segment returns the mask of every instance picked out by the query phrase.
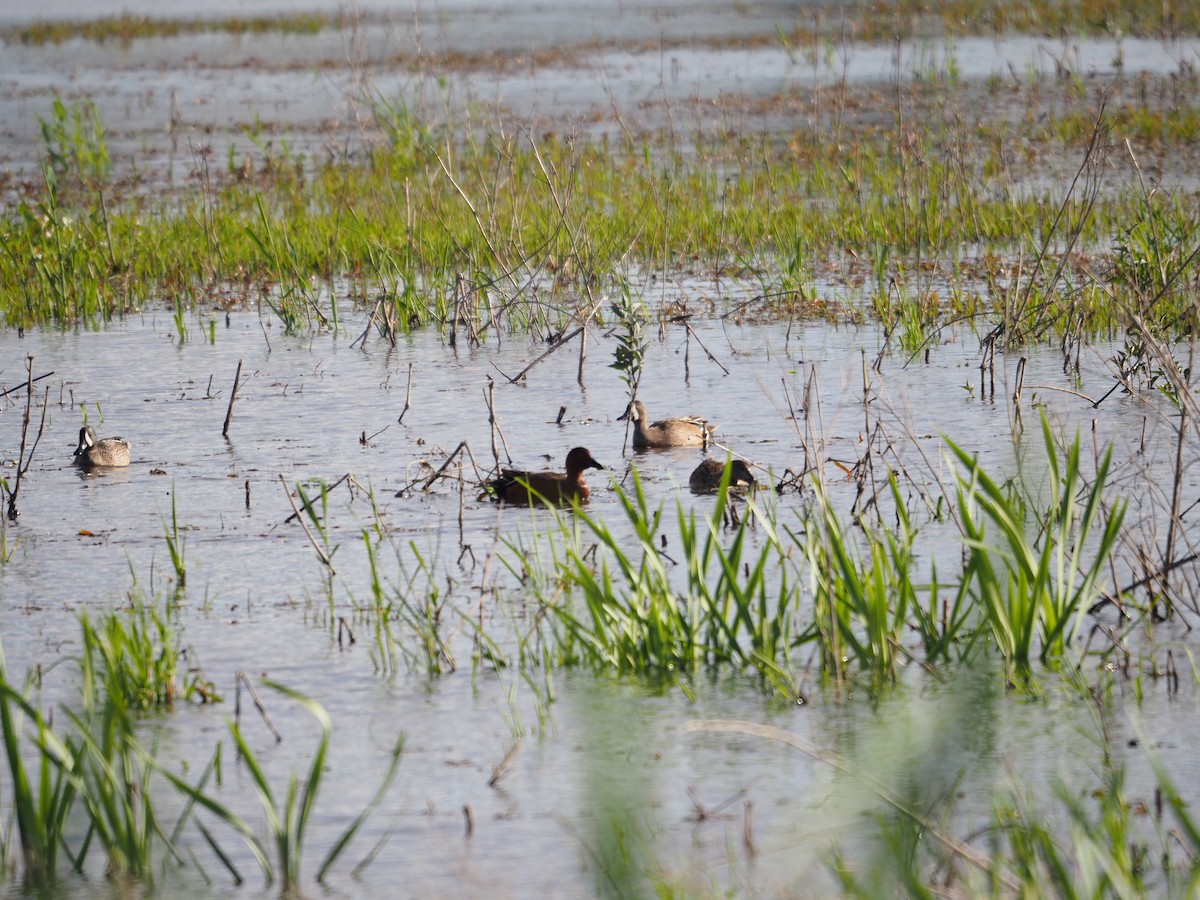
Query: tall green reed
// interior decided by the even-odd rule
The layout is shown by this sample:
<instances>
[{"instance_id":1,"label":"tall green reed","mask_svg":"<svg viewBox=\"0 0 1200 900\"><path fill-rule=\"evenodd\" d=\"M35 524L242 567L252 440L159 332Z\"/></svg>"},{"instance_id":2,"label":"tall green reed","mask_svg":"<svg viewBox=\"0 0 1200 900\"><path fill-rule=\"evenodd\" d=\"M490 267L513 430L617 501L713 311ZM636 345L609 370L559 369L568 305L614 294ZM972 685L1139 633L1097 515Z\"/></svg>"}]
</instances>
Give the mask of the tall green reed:
<instances>
[{"instance_id":1,"label":"tall green reed","mask_svg":"<svg viewBox=\"0 0 1200 900\"><path fill-rule=\"evenodd\" d=\"M36 890L53 884L58 874L58 860L65 847L63 839L77 796L77 782L70 777L70 764L74 758L75 744L61 741L54 735L46 719L8 679L7 666L0 648L0 733L3 737L5 758L11 779L9 804L16 827L20 850L19 861L11 851L7 828L3 839L3 857L7 866L18 867L27 885ZM26 739L24 726L28 720L36 729L33 739ZM28 761L30 750L36 750L32 764Z\"/></svg>"},{"instance_id":2,"label":"tall green reed","mask_svg":"<svg viewBox=\"0 0 1200 900\"><path fill-rule=\"evenodd\" d=\"M169 555L176 578L176 589L181 590L186 587L186 577L187 573L185 553L186 533L179 525L177 509L177 490L173 482L171 494L171 518L169 524L164 523L164 535Z\"/></svg>"},{"instance_id":3,"label":"tall green reed","mask_svg":"<svg viewBox=\"0 0 1200 900\"><path fill-rule=\"evenodd\" d=\"M701 668L729 667L756 673L773 691L792 698L798 689L790 665L798 593L791 589L785 569L778 566L782 549L772 521L752 501L727 535L721 523L730 500L728 491L720 491L714 511L699 518L676 505L682 560L676 563L661 549L663 508L651 509L635 467L631 491L616 489L627 527L634 531L632 543L599 518L580 510L557 569L557 579L566 595L548 604L547 611L554 623L552 651L562 663L611 668L626 672L695 674ZM595 551L584 549L579 538L583 529L596 541Z\"/></svg>"},{"instance_id":4,"label":"tall green reed","mask_svg":"<svg viewBox=\"0 0 1200 900\"><path fill-rule=\"evenodd\" d=\"M93 184L107 180L111 167L105 131L94 102L88 101L78 105L67 106L60 98L53 101L50 119L39 119L46 157L50 170L57 177L69 177L83 183Z\"/></svg>"},{"instance_id":5,"label":"tall green reed","mask_svg":"<svg viewBox=\"0 0 1200 900\"><path fill-rule=\"evenodd\" d=\"M977 459L950 441L946 442L962 470L957 475L958 510L967 554L963 575L988 622L993 640L1014 672L1026 675L1034 657L1053 667L1063 658L1077 630L1080 617L1099 596L1098 583L1119 536L1125 508L1123 500L1106 512L1103 497L1113 448L1106 450L1089 485L1082 472L1080 440L1078 434L1061 459L1048 421L1043 417L1042 430L1048 473L1049 503L1043 514L1031 522L1027 505L1012 482L1001 486L985 472ZM997 531L999 543L988 540L988 525Z\"/></svg>"},{"instance_id":6,"label":"tall green reed","mask_svg":"<svg viewBox=\"0 0 1200 900\"><path fill-rule=\"evenodd\" d=\"M864 562L853 539L846 534L820 479L814 479L817 513L814 521L807 522L804 535L792 537L804 550L813 601L813 620L803 639L815 641L820 649L823 674L841 683L846 665L853 664L866 671L877 688L894 679L908 655L902 641L914 618L930 625L917 611L921 609L913 546L916 533L911 525L894 474L890 474L889 481L900 525L897 531L883 529L878 532L864 528L867 558ZM930 607L935 607L938 594L936 582L931 587ZM941 635L940 642L953 641L953 635Z\"/></svg>"}]
</instances>

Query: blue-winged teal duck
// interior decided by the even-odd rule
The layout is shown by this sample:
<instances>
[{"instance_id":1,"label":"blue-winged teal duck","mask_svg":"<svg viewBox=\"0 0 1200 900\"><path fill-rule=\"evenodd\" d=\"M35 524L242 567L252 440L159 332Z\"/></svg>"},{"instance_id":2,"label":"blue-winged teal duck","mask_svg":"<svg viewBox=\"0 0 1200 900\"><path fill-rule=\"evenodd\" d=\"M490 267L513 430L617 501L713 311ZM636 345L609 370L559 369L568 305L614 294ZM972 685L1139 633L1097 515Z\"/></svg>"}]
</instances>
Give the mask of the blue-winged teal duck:
<instances>
[{"instance_id":1,"label":"blue-winged teal duck","mask_svg":"<svg viewBox=\"0 0 1200 900\"><path fill-rule=\"evenodd\" d=\"M98 440L94 429L90 426L85 426L80 429L78 446L74 453L75 464L85 467L122 467L130 465L130 444L119 437L115 437Z\"/></svg>"},{"instance_id":2,"label":"blue-winged teal duck","mask_svg":"<svg viewBox=\"0 0 1200 900\"><path fill-rule=\"evenodd\" d=\"M618 417L618 421L631 420L634 425L632 443L633 449L680 447L708 447L717 426L700 417L688 416L650 422L645 406L640 400L634 400L629 405L624 415Z\"/></svg>"},{"instance_id":3,"label":"blue-winged teal duck","mask_svg":"<svg viewBox=\"0 0 1200 900\"><path fill-rule=\"evenodd\" d=\"M583 471L588 468L603 469L586 448L576 447L569 452L566 459L566 472L535 472L503 469L500 476L489 483L488 487L496 498L507 503L530 506L537 506L545 502L561 505L568 505L573 501L586 502L590 494L590 489L583 479Z\"/></svg>"},{"instance_id":4,"label":"blue-winged teal duck","mask_svg":"<svg viewBox=\"0 0 1200 900\"><path fill-rule=\"evenodd\" d=\"M695 493L713 493L718 491L725 468L725 463L716 459L708 458L703 461L692 473L689 479L689 487ZM731 457L729 464L731 470L729 488L735 490L750 488L755 485L755 479L746 463L740 459Z\"/></svg>"}]
</instances>

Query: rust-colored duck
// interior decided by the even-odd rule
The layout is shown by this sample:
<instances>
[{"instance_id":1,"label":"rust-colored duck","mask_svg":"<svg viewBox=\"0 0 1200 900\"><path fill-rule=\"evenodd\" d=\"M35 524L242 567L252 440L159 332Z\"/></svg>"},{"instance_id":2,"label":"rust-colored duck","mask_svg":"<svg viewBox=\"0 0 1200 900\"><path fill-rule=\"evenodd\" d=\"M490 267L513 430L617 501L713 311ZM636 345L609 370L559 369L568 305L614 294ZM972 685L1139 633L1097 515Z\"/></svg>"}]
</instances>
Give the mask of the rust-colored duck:
<instances>
[{"instance_id":1,"label":"rust-colored duck","mask_svg":"<svg viewBox=\"0 0 1200 900\"><path fill-rule=\"evenodd\" d=\"M712 440L712 433L718 428L701 417L689 416L672 418L651 422L644 404L639 400L633 400L618 421L631 420L634 426L632 445L634 449L682 447L708 447Z\"/></svg>"},{"instance_id":2,"label":"rust-colored duck","mask_svg":"<svg viewBox=\"0 0 1200 900\"><path fill-rule=\"evenodd\" d=\"M546 503L569 506L572 502L586 503L591 491L583 478L583 471L588 468L603 469L586 448L576 447L569 452L566 459L566 472L536 472L506 469L502 471L499 477L487 484L491 494L498 500L516 505L536 506Z\"/></svg>"},{"instance_id":3,"label":"rust-colored duck","mask_svg":"<svg viewBox=\"0 0 1200 900\"><path fill-rule=\"evenodd\" d=\"M87 468L98 467L125 467L130 465L130 443L118 437L114 437L98 440L94 428L90 426L85 426L80 429L78 446L74 453L74 464Z\"/></svg>"}]
</instances>

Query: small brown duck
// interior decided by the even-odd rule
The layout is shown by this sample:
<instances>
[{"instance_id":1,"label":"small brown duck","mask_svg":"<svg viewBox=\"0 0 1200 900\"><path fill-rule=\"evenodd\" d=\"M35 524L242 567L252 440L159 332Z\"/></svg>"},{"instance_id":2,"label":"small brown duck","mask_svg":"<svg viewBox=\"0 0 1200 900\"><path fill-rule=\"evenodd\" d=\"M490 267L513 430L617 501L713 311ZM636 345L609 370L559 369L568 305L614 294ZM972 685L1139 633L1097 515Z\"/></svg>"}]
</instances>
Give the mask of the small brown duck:
<instances>
[{"instance_id":1,"label":"small brown duck","mask_svg":"<svg viewBox=\"0 0 1200 900\"><path fill-rule=\"evenodd\" d=\"M518 505L537 506L546 503L569 506L572 502L587 502L591 490L582 478L586 468L604 469L585 447L575 447L566 456L566 473L550 472L535 472L505 469L499 477L488 483L488 487L495 498L501 501Z\"/></svg>"},{"instance_id":2,"label":"small brown duck","mask_svg":"<svg viewBox=\"0 0 1200 900\"><path fill-rule=\"evenodd\" d=\"M716 459L708 458L703 461L692 473L689 479L689 486L693 493L701 494L718 492L726 464ZM728 464L730 468L729 490L742 490L753 487L756 482L746 463L741 459L730 457Z\"/></svg>"},{"instance_id":3,"label":"small brown duck","mask_svg":"<svg viewBox=\"0 0 1200 900\"><path fill-rule=\"evenodd\" d=\"M87 468L98 467L125 467L130 465L130 443L118 437L107 438L97 441L96 431L90 426L85 426L80 429L78 446L74 453L74 464Z\"/></svg>"},{"instance_id":4,"label":"small brown duck","mask_svg":"<svg viewBox=\"0 0 1200 900\"><path fill-rule=\"evenodd\" d=\"M708 447L717 426L700 417L690 416L672 418L653 422L649 420L645 405L640 400L633 400L618 421L631 420L634 425L632 444L634 449L681 447Z\"/></svg>"}]
</instances>

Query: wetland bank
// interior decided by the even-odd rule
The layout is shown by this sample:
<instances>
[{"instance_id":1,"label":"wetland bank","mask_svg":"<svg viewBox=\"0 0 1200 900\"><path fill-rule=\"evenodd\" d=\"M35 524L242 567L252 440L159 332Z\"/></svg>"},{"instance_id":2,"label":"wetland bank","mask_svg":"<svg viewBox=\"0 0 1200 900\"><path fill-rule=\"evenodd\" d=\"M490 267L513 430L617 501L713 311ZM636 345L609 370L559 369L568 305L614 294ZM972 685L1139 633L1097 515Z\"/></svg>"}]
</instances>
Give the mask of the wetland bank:
<instances>
[{"instance_id":1,"label":"wetland bank","mask_svg":"<svg viewBox=\"0 0 1200 900\"><path fill-rule=\"evenodd\" d=\"M1196 402L1191 380L1196 288L1197 23L1190 5L1017 4L1000 20L983 7L575 4L322 8L242 19L235 5L157 15L133 3L99 20L64 1L43 5L43 20L0 16L3 240L0 262L0 442L5 509L0 545L5 889L67 897L108 893L411 895L1019 894L1192 894L1200 836L1195 820ZM605 464L583 509L512 508L480 495L497 466L557 469L575 445ZM634 394L655 418L695 413L719 424L714 447L632 452L622 415ZM695 496L686 485L698 462L730 452L752 463L760 490ZM83 424L132 442L129 468L81 470L70 456Z\"/></svg>"}]
</instances>

